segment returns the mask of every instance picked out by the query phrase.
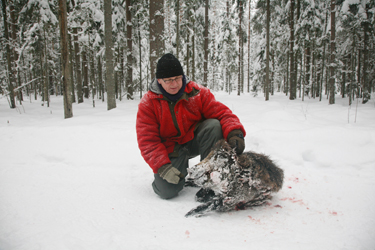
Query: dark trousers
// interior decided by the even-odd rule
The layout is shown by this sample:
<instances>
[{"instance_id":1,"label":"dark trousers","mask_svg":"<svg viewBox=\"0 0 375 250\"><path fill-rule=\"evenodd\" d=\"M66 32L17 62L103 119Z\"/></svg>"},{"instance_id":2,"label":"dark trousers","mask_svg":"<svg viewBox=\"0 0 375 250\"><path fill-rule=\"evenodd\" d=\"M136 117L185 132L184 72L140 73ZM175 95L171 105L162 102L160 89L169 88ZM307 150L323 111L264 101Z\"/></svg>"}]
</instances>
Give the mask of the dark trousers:
<instances>
[{"instance_id":1,"label":"dark trousers","mask_svg":"<svg viewBox=\"0 0 375 250\"><path fill-rule=\"evenodd\" d=\"M179 156L171 158L172 166L176 168L185 176L187 175L188 161L190 159L200 155L202 161L209 153L210 153L211 149L219 140L223 139L222 129L219 121L215 119L208 119L201 123L194 133L195 134L194 139L183 145L181 147L179 151ZM155 174L154 177L155 177L154 181L152 185L154 192L164 199L169 199L177 196L179 192L183 189L185 182L186 181L182 178L178 184L172 184L166 181L159 176L159 174Z\"/></svg>"}]
</instances>

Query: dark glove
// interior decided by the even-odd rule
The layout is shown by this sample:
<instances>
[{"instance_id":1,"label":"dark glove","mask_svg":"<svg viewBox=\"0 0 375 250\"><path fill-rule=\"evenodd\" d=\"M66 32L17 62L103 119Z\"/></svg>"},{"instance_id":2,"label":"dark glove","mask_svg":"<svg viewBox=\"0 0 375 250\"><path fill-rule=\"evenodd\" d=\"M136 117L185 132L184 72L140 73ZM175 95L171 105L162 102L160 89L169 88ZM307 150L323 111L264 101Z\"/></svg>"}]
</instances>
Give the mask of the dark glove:
<instances>
[{"instance_id":1,"label":"dark glove","mask_svg":"<svg viewBox=\"0 0 375 250\"><path fill-rule=\"evenodd\" d=\"M232 130L228 135L227 140L230 146L235 149L237 154L239 155L243 152L245 147L244 136L241 130Z\"/></svg>"},{"instance_id":2,"label":"dark glove","mask_svg":"<svg viewBox=\"0 0 375 250\"><path fill-rule=\"evenodd\" d=\"M159 168L158 173L160 176L162 178L168 182L174 184L178 184L181 178L184 178L184 176L179 170L172 166L172 164L166 164Z\"/></svg>"}]
</instances>

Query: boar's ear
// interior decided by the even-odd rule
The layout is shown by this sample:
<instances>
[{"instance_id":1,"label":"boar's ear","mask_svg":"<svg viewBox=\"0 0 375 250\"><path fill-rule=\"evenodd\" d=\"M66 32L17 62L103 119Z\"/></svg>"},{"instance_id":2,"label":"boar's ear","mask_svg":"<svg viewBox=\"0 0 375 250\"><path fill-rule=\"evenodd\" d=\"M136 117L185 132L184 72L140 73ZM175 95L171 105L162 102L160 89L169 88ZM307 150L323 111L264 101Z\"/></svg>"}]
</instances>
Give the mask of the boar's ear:
<instances>
[{"instance_id":1,"label":"boar's ear","mask_svg":"<svg viewBox=\"0 0 375 250\"><path fill-rule=\"evenodd\" d=\"M230 152L234 152L228 143L228 142L223 139L221 140L219 140L212 149L212 151L216 151L221 150L225 152L232 153Z\"/></svg>"},{"instance_id":2,"label":"boar's ear","mask_svg":"<svg viewBox=\"0 0 375 250\"><path fill-rule=\"evenodd\" d=\"M232 148L227 141L223 140L221 140L223 144L222 145L222 146L224 150L230 152L228 151L233 151Z\"/></svg>"},{"instance_id":3,"label":"boar's ear","mask_svg":"<svg viewBox=\"0 0 375 250\"><path fill-rule=\"evenodd\" d=\"M227 142L223 139L222 139L217 142L216 143L213 147L212 149L213 151L216 150L222 149L226 150L227 146L229 146Z\"/></svg>"},{"instance_id":4,"label":"boar's ear","mask_svg":"<svg viewBox=\"0 0 375 250\"><path fill-rule=\"evenodd\" d=\"M223 139L219 141L218 141L213 148L212 152L216 152L217 155L221 157L230 159L232 157L230 156L236 155L235 151L231 148L229 144Z\"/></svg>"}]
</instances>

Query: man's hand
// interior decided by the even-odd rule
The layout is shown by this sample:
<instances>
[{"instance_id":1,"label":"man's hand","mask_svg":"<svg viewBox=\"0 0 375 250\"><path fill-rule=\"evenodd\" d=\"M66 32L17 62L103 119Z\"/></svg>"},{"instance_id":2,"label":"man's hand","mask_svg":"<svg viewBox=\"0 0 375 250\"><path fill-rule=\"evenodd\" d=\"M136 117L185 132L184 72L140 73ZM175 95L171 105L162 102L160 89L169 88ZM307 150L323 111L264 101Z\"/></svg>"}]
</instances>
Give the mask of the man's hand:
<instances>
[{"instance_id":1,"label":"man's hand","mask_svg":"<svg viewBox=\"0 0 375 250\"><path fill-rule=\"evenodd\" d=\"M184 178L184 176L179 170L172 166L172 164L165 164L167 165L163 165L160 169L159 167L158 173L160 176L162 178L168 182L174 184L178 184L181 178Z\"/></svg>"},{"instance_id":2,"label":"man's hand","mask_svg":"<svg viewBox=\"0 0 375 250\"><path fill-rule=\"evenodd\" d=\"M239 155L243 152L245 147L244 136L241 130L234 130L229 133L227 138L229 145L233 148L235 148L237 154Z\"/></svg>"}]
</instances>

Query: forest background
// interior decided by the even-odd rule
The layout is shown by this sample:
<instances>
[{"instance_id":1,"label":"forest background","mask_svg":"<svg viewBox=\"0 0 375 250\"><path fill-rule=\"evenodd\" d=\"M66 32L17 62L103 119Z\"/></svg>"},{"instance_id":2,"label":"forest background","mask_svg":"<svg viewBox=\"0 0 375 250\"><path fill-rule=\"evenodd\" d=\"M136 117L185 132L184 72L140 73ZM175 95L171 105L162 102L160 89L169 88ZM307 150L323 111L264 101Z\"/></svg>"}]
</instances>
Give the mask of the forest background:
<instances>
[{"instance_id":1,"label":"forest background","mask_svg":"<svg viewBox=\"0 0 375 250\"><path fill-rule=\"evenodd\" d=\"M0 77L1 94L8 99L9 107L14 108L23 101L41 98L48 107L51 95L64 95L65 119L73 116L72 103L98 100L107 101L107 109L116 108L116 100L133 99L135 95L142 96L154 76L156 61L165 53L173 53L181 61L186 75L213 90L222 90L239 95L249 91L256 95L263 93L266 101L275 91L282 92L291 100L298 98L316 98L317 102L327 98L329 104L335 104L335 96L349 97L349 106L356 97L365 103L370 99L375 87L375 46L374 25L375 0L260 0L256 1L232 0L137 0L1 0L2 6L0 28L1 32Z\"/></svg>"}]
</instances>

